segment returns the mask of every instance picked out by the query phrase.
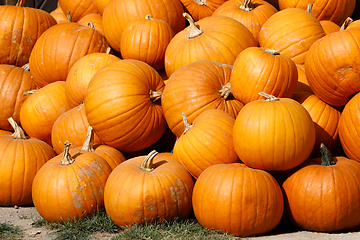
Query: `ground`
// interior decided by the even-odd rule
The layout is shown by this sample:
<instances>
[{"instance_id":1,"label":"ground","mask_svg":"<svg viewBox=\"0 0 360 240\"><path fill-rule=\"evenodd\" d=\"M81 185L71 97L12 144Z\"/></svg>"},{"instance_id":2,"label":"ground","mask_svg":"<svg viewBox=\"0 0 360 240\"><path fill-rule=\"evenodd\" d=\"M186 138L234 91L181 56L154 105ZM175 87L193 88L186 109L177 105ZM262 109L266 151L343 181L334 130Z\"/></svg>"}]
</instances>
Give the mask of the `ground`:
<instances>
[{"instance_id":1,"label":"ground","mask_svg":"<svg viewBox=\"0 0 360 240\"><path fill-rule=\"evenodd\" d=\"M271 240L310 240L314 239L319 240L355 240L360 239L360 228L349 231L338 233L324 233L305 231L289 225L287 223L281 222L278 227L271 232L263 236L251 237L245 239L252 240L264 240L262 239ZM51 231L45 228L37 228L32 225L33 221L40 218L39 214L34 207L21 207L17 208L9 207L0 207L0 223L7 222L19 227L24 230L24 239L29 240L52 240L54 237L47 234ZM115 235L107 234L102 235L98 234L92 239L110 239Z\"/></svg>"}]
</instances>

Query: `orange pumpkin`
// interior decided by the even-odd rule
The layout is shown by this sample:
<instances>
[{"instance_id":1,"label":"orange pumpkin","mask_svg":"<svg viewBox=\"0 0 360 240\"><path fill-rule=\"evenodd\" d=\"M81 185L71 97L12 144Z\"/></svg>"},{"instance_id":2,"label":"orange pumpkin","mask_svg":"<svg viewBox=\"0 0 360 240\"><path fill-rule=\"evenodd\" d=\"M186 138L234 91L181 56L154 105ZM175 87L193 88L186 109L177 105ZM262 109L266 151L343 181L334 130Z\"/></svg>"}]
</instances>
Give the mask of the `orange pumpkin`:
<instances>
[{"instance_id":1,"label":"orange pumpkin","mask_svg":"<svg viewBox=\"0 0 360 240\"><path fill-rule=\"evenodd\" d=\"M184 126L182 116L183 111L187 117L189 122L191 122L204 111L210 109L217 109L225 111L235 118L244 105L243 103L235 99L231 93L230 80L232 66L219 63L207 60L203 60L194 62L182 67L171 75L164 89L161 99L161 103L165 118L168 125L172 132L178 137L184 132Z\"/></svg>"},{"instance_id":2,"label":"orange pumpkin","mask_svg":"<svg viewBox=\"0 0 360 240\"><path fill-rule=\"evenodd\" d=\"M135 223L145 224L146 223L161 222L165 220L184 219L188 217L191 212L191 204L192 192L194 184L190 175L181 164L169 158L157 156L157 151L152 151L146 156L141 156L132 158L122 163L110 174L105 187L105 208L112 221L119 226L126 226Z\"/></svg>"},{"instance_id":3,"label":"orange pumpkin","mask_svg":"<svg viewBox=\"0 0 360 240\"><path fill-rule=\"evenodd\" d=\"M213 229L229 233L236 236L251 236L263 234L275 228L280 221L282 216L284 207L283 196L279 185L273 177L268 172L261 170L249 168L243 164L237 163L232 164L219 164L211 166L201 173L194 186L192 203L196 218L201 225L208 229Z\"/></svg>"},{"instance_id":4,"label":"orange pumpkin","mask_svg":"<svg viewBox=\"0 0 360 240\"><path fill-rule=\"evenodd\" d=\"M325 33L325 35L335 32L339 31L340 30L340 26L337 24L329 20L321 20L320 23L323 28L323 29Z\"/></svg>"},{"instance_id":5,"label":"orange pumpkin","mask_svg":"<svg viewBox=\"0 0 360 240\"><path fill-rule=\"evenodd\" d=\"M280 54L272 49L266 49L255 47L249 47L241 52L236 59L231 74L230 83L232 92L235 98L245 104L261 98L258 92L265 92L279 98L282 97L286 97L291 98L295 91L298 83L298 74L296 65L287 55Z\"/></svg>"},{"instance_id":6,"label":"orange pumpkin","mask_svg":"<svg viewBox=\"0 0 360 240\"><path fill-rule=\"evenodd\" d=\"M106 6L110 0L93 0L94 7L96 8L101 15L103 15L104 10Z\"/></svg>"},{"instance_id":7,"label":"orange pumpkin","mask_svg":"<svg viewBox=\"0 0 360 240\"><path fill-rule=\"evenodd\" d=\"M92 13L84 16L77 21L80 25L87 26L91 26L92 28L92 24L94 25L93 28L99 32L103 35L104 35L104 32L102 24L102 17L100 14L96 13Z\"/></svg>"},{"instance_id":8,"label":"orange pumpkin","mask_svg":"<svg viewBox=\"0 0 360 240\"><path fill-rule=\"evenodd\" d=\"M253 46L257 46L257 42L249 30L242 24L234 19L223 16L213 16L202 19L195 23L189 14L184 13L185 18L189 21L190 26L175 35L170 42L165 53L165 68L167 76L170 77L175 71L181 67L198 60L208 60L231 65L233 64L238 54L246 48Z\"/></svg>"},{"instance_id":9,"label":"orange pumpkin","mask_svg":"<svg viewBox=\"0 0 360 240\"><path fill-rule=\"evenodd\" d=\"M281 171L290 169L299 165L309 157L314 147L316 134L314 123L306 109L298 102L289 98L276 98L270 94L259 93L266 98L253 101L245 105L239 113L236 119L233 132L235 150L241 161L250 167L255 168L272 171Z\"/></svg>"},{"instance_id":10,"label":"orange pumpkin","mask_svg":"<svg viewBox=\"0 0 360 240\"><path fill-rule=\"evenodd\" d=\"M32 204L32 185L34 177L42 166L50 159L56 155L53 149L49 145L42 141L31 137L26 137L23 131L12 118L9 118L9 122L13 127L15 132L12 135L8 134L4 134L0 135L0 176L1 174L0 182L1 186L0 197L0 206L28 206Z\"/></svg>"},{"instance_id":11,"label":"orange pumpkin","mask_svg":"<svg viewBox=\"0 0 360 240\"><path fill-rule=\"evenodd\" d=\"M97 71L90 81L87 89L84 102L87 120L94 129L96 134L104 143L121 151L129 152L141 150L146 148L158 141L165 131L167 127L160 101L163 89L165 85L160 75L149 65L139 60L128 59L111 62Z\"/></svg>"},{"instance_id":12,"label":"orange pumpkin","mask_svg":"<svg viewBox=\"0 0 360 240\"><path fill-rule=\"evenodd\" d=\"M202 172L207 168L215 164L222 164L238 162L239 160L234 149L233 138L233 127L235 122L235 118L225 111L216 109L210 109L203 112L195 119L191 125L183 113L183 119L185 127L185 131L178 139L175 144L173 151L173 155L174 159L182 164L196 180Z\"/></svg>"},{"instance_id":13,"label":"orange pumpkin","mask_svg":"<svg viewBox=\"0 0 360 240\"><path fill-rule=\"evenodd\" d=\"M20 67L27 63L28 63L31 52L36 42L42 34L44 32L50 27L56 24L56 20L47 12L43 10L27 7L22 7L26 0L19 0L16 6L6 5L0 7L0 44L1 48L0 55L0 64L5 64L14 65Z\"/></svg>"},{"instance_id":14,"label":"orange pumpkin","mask_svg":"<svg viewBox=\"0 0 360 240\"><path fill-rule=\"evenodd\" d=\"M197 21L203 18L208 17L213 15L214 11L227 1L228 0L181 0L186 12L187 12L192 16L195 21Z\"/></svg>"},{"instance_id":15,"label":"orange pumpkin","mask_svg":"<svg viewBox=\"0 0 360 240\"><path fill-rule=\"evenodd\" d=\"M51 17L52 15L54 19L55 19L57 23L64 23L68 22L68 19L66 15L62 10L60 6L59 5L56 9L51 12L50 13Z\"/></svg>"},{"instance_id":16,"label":"orange pumpkin","mask_svg":"<svg viewBox=\"0 0 360 240\"><path fill-rule=\"evenodd\" d=\"M62 115L65 111L66 96L65 89L65 82L61 81L57 81L47 85L42 88L37 90L32 93L30 92L31 95L25 100L20 109L20 121L22 126L25 131L29 136L37 138L44 141L50 145L52 145L51 138L51 133L53 125L60 115Z\"/></svg>"},{"instance_id":17,"label":"orange pumpkin","mask_svg":"<svg viewBox=\"0 0 360 240\"><path fill-rule=\"evenodd\" d=\"M96 154L89 152L72 156L69 153L69 143L65 142L64 154L58 155L50 160L39 170L34 179L32 189L34 206L41 216L48 222L54 222L73 221L95 213L104 209L104 191L106 181L112 170L111 168L103 158Z\"/></svg>"}]
</instances>

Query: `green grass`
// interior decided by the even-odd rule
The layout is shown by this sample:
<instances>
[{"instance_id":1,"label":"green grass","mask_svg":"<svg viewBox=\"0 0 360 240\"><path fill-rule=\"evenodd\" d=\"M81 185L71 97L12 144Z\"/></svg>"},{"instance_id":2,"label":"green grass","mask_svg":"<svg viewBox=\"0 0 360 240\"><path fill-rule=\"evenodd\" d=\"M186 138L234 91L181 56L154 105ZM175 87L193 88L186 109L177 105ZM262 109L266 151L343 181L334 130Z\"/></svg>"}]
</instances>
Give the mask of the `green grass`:
<instances>
[{"instance_id":1,"label":"green grass","mask_svg":"<svg viewBox=\"0 0 360 240\"><path fill-rule=\"evenodd\" d=\"M13 224L5 223L0 223L0 239L5 240L12 240L19 239L21 238L23 234L21 230L18 226L14 226Z\"/></svg>"},{"instance_id":2,"label":"green grass","mask_svg":"<svg viewBox=\"0 0 360 240\"><path fill-rule=\"evenodd\" d=\"M53 223L48 222L42 218L40 219L34 220L33 226L38 227L45 227L52 230L51 234L54 238L54 240L81 240L96 239L92 235L99 232L102 233L111 233L116 234L110 239L115 240L129 240L133 239L140 240L155 240L159 239L164 240L226 240L240 239L234 237L231 235L212 230L210 231L202 227L199 223L190 220L178 221L164 221L163 223L147 224L144 225L136 224L121 228L114 224L105 212L100 212L98 213L83 219L71 222Z\"/></svg>"}]
</instances>

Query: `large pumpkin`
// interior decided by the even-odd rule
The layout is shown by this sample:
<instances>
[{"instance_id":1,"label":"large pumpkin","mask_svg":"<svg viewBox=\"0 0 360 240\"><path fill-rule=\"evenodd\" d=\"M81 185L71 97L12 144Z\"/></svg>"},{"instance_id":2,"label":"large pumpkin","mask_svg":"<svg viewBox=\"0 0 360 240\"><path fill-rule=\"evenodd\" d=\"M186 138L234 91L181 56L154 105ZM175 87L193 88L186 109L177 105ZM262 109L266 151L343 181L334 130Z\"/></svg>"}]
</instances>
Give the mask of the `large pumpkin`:
<instances>
[{"instance_id":1,"label":"large pumpkin","mask_svg":"<svg viewBox=\"0 0 360 240\"><path fill-rule=\"evenodd\" d=\"M268 172L261 170L249 168L243 164L237 163L232 164L219 164L211 166L201 173L195 184L192 198L193 207L196 218L201 225L206 228L224 231L236 236L250 236L263 234L275 228L280 221L283 214L283 210L284 206L283 197L280 187L274 178Z\"/></svg>"},{"instance_id":2,"label":"large pumpkin","mask_svg":"<svg viewBox=\"0 0 360 240\"><path fill-rule=\"evenodd\" d=\"M227 111L234 119L244 104L233 97L231 93L230 80L232 66L207 60L202 60L191 63L177 70L168 80L161 99L162 107L168 126L178 138L184 131L184 125L181 113L184 112L190 123L204 111L210 109L217 109Z\"/></svg>"},{"instance_id":3,"label":"large pumpkin","mask_svg":"<svg viewBox=\"0 0 360 240\"><path fill-rule=\"evenodd\" d=\"M234 127L234 144L236 152L242 162L251 167L261 169L273 171L279 171L291 169L299 165L309 157L314 147L316 134L314 123L306 109L299 103L292 99L288 98L276 98L271 95L261 93L266 99L261 99L250 102L243 107L237 116Z\"/></svg>"},{"instance_id":4,"label":"large pumpkin","mask_svg":"<svg viewBox=\"0 0 360 240\"><path fill-rule=\"evenodd\" d=\"M148 147L156 142L163 134L167 127L160 101L161 96L164 86L164 82L156 70L149 65L139 60L128 59L126 60L119 60L108 64L95 73L89 83L86 93L84 102L86 114L89 123L94 129L96 134L105 144L127 152L137 151Z\"/></svg>"},{"instance_id":5,"label":"large pumpkin","mask_svg":"<svg viewBox=\"0 0 360 240\"><path fill-rule=\"evenodd\" d=\"M181 67L198 60L208 60L231 65L233 64L238 54L247 47L257 46L257 42L249 30L242 24L234 19L223 16L213 16L204 18L196 22L193 20L189 14L184 13L185 18L189 21L190 26L175 35L170 42L165 53L165 69L168 77Z\"/></svg>"},{"instance_id":6,"label":"large pumpkin","mask_svg":"<svg viewBox=\"0 0 360 240\"><path fill-rule=\"evenodd\" d=\"M39 170L49 159L53 158L56 154L50 145L38 139L30 137L26 137L23 131L11 117L9 121L13 127L15 132L11 135L6 133L0 135L0 182L1 186L0 197L0 206L28 206L32 205L32 185L34 177Z\"/></svg>"},{"instance_id":7,"label":"large pumpkin","mask_svg":"<svg viewBox=\"0 0 360 240\"><path fill-rule=\"evenodd\" d=\"M5 64L14 65L20 67L27 63L28 63L31 51L39 37L50 27L57 23L55 19L47 12L43 10L22 6L25 2L25 0L19 0L16 6L6 5L0 7L0 44L1 48L0 53L0 64Z\"/></svg>"},{"instance_id":8,"label":"large pumpkin","mask_svg":"<svg viewBox=\"0 0 360 240\"><path fill-rule=\"evenodd\" d=\"M67 14L68 12L70 17L73 22L77 22L80 19L88 14L94 13L98 13L98 11L94 4L93 0L58 0L58 2L63 12Z\"/></svg>"},{"instance_id":9,"label":"large pumpkin","mask_svg":"<svg viewBox=\"0 0 360 240\"><path fill-rule=\"evenodd\" d=\"M289 219L298 226L304 229L315 231L329 232L340 231L360 226L360 186L359 182L360 174L360 163L342 156L332 157L330 151L326 149L325 145L321 145L322 157L308 160L297 168L284 182L282 186L284 190L285 204L285 212Z\"/></svg>"},{"instance_id":10,"label":"large pumpkin","mask_svg":"<svg viewBox=\"0 0 360 240\"><path fill-rule=\"evenodd\" d=\"M115 224L119 226L126 226L135 223L143 224L148 223L161 222L165 220L169 220L177 219L181 220L187 218L191 212L191 206L192 192L194 184L190 175L184 167L179 163L171 159L165 157L157 156L155 149L146 156L140 156L129 159L121 164L113 170L108 179L105 188L105 208L107 213Z\"/></svg>"}]
</instances>

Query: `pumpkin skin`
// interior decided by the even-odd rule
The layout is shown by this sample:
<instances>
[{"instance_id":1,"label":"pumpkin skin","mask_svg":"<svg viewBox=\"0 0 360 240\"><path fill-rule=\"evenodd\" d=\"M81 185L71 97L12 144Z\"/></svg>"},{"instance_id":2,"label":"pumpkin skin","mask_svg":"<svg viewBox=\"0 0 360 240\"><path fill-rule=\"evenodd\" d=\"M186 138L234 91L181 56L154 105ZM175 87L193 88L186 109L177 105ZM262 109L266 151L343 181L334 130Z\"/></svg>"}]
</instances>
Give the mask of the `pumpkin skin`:
<instances>
[{"instance_id":1,"label":"pumpkin skin","mask_svg":"<svg viewBox=\"0 0 360 240\"><path fill-rule=\"evenodd\" d=\"M73 22L69 22L64 24L58 24L53 26L43 33L36 43L30 56L29 65L31 72L36 83L40 87L44 86L49 83L57 81L65 81L69 71L75 62L82 57L88 54L96 52L105 52L109 45L108 45L104 36L94 29Z\"/></svg>"},{"instance_id":2,"label":"pumpkin skin","mask_svg":"<svg viewBox=\"0 0 360 240\"><path fill-rule=\"evenodd\" d=\"M73 221L84 217L104 209L104 191L106 181L112 170L105 160L97 154L91 153L85 153L73 156L68 153L68 149L70 144L66 141L64 154L55 156L51 159L39 170L34 179L32 190L33 192L33 200L35 208L43 218L49 222L54 222Z\"/></svg>"},{"instance_id":3,"label":"pumpkin skin","mask_svg":"<svg viewBox=\"0 0 360 240\"><path fill-rule=\"evenodd\" d=\"M250 31L242 24L234 19L223 16L213 16L204 18L195 23L188 13L184 15L191 25L175 35L170 42L165 53L165 68L167 76L169 77L179 68L193 62L200 60L208 60L231 65L233 64L238 54L246 48L248 47L257 46L257 43Z\"/></svg>"},{"instance_id":4,"label":"pumpkin skin","mask_svg":"<svg viewBox=\"0 0 360 240\"><path fill-rule=\"evenodd\" d=\"M51 132L51 137L52 145L56 153L59 154L64 151L64 143L68 140L71 144L70 148L82 146L87 134L87 131L89 127L89 123L86 117L85 109L84 104L80 104L80 105L69 110L64 113L57 118L53 125ZM95 145L96 144L101 142L97 135L94 141Z\"/></svg>"},{"instance_id":5,"label":"pumpkin skin","mask_svg":"<svg viewBox=\"0 0 360 240\"><path fill-rule=\"evenodd\" d=\"M305 70L308 82L312 90L320 99L329 104L335 106L344 106L354 94L360 90L360 77L358 73L358 67L360 63L360 50L359 46L360 38L360 29L356 27L353 28L345 29L325 36L311 46L306 57L305 64Z\"/></svg>"},{"instance_id":6,"label":"pumpkin skin","mask_svg":"<svg viewBox=\"0 0 360 240\"><path fill-rule=\"evenodd\" d=\"M320 23L323 28L323 29L325 33L325 35L327 35L331 33L336 32L340 30L340 26L337 24L329 20L321 20Z\"/></svg>"},{"instance_id":7,"label":"pumpkin skin","mask_svg":"<svg viewBox=\"0 0 360 240\"><path fill-rule=\"evenodd\" d=\"M134 59L139 60L145 62L157 70L164 68L164 64L165 52L168 45L170 41L174 36L174 32L169 24L163 20L154 19L148 14L145 19L132 21L125 26L120 43L120 48L121 54L123 59Z\"/></svg>"},{"instance_id":8,"label":"pumpkin skin","mask_svg":"<svg viewBox=\"0 0 360 240\"><path fill-rule=\"evenodd\" d=\"M50 27L56 24L56 21L49 13L42 10L28 7L23 7L18 5L14 6L8 5L0 6L0 29L0 44L1 48L0 55L0 64L5 64L14 65L20 67L27 63L28 63L31 52L38 38Z\"/></svg>"},{"instance_id":9,"label":"pumpkin skin","mask_svg":"<svg viewBox=\"0 0 360 240\"><path fill-rule=\"evenodd\" d=\"M304 108L308 111L311 117L315 124L316 134L316 139L313 151L310 157L319 157L320 152L319 151L320 144L322 143L328 147L333 153L340 154L341 147L339 139L339 125L341 113L339 110L327 104L318 98L315 94L308 92L302 92L298 91L293 95L293 99L301 103Z\"/></svg>"},{"instance_id":10,"label":"pumpkin skin","mask_svg":"<svg viewBox=\"0 0 360 240\"><path fill-rule=\"evenodd\" d=\"M15 130L15 134L4 134L0 135L0 176L1 174L0 182L2 189L0 195L0 206L28 206L32 204L32 185L34 177L39 170L49 159L53 158L56 154L51 146L40 140L30 137L26 137L22 129L11 119L13 125Z\"/></svg>"},{"instance_id":11,"label":"pumpkin skin","mask_svg":"<svg viewBox=\"0 0 360 240\"><path fill-rule=\"evenodd\" d=\"M0 129L7 130L13 130L7 119L11 117L20 125L20 112L21 106L28 97L23 95L24 92L35 89L36 87L34 80L33 80L29 71L25 71L23 68L12 65L4 64L0 64L0 102L1 100L0 109Z\"/></svg>"},{"instance_id":12,"label":"pumpkin skin","mask_svg":"<svg viewBox=\"0 0 360 240\"><path fill-rule=\"evenodd\" d=\"M234 126L234 144L236 152L242 162L250 167L260 169L272 171L281 171L290 169L299 165L309 157L314 147L316 134L314 123L306 109L299 103L292 99L288 98L276 98L267 94L263 94L267 99L261 99L253 101L247 104L242 108L237 117Z\"/></svg>"},{"instance_id":13,"label":"pumpkin skin","mask_svg":"<svg viewBox=\"0 0 360 240\"><path fill-rule=\"evenodd\" d=\"M91 79L98 70L109 63L121 59L107 52L105 53L94 53L88 54L82 57L74 63L69 72L66 79L66 109L68 110L81 104L85 97L87 86Z\"/></svg>"},{"instance_id":14,"label":"pumpkin skin","mask_svg":"<svg viewBox=\"0 0 360 240\"><path fill-rule=\"evenodd\" d=\"M162 108L160 104L160 98L165 85L160 75L149 65L139 60L127 59L112 62L100 69L89 82L84 101L86 116L90 125L94 128L96 134L104 143L121 151L130 152L141 150L150 146L160 139L167 127Z\"/></svg>"},{"instance_id":15,"label":"pumpkin skin","mask_svg":"<svg viewBox=\"0 0 360 240\"><path fill-rule=\"evenodd\" d=\"M231 74L230 83L232 92L234 97L245 104L258 99L262 98L257 92L265 92L276 97L286 97L291 98L295 92L298 82L298 74L296 65L288 56L280 54L271 49L266 49L255 47L249 47L241 52L236 59Z\"/></svg>"},{"instance_id":16,"label":"pumpkin skin","mask_svg":"<svg viewBox=\"0 0 360 240\"><path fill-rule=\"evenodd\" d=\"M235 118L225 111L216 109L210 109L203 112L195 119L191 125L187 121L185 114L183 115L185 127L185 131L178 139L175 144L173 151L173 155L174 159L183 165L196 180L207 167L217 164L223 164L239 162L239 160L234 148L233 139L233 127L235 122Z\"/></svg>"},{"instance_id":17,"label":"pumpkin skin","mask_svg":"<svg viewBox=\"0 0 360 240\"><path fill-rule=\"evenodd\" d=\"M311 0L313 1L307 0L278 0L280 10L288 8L300 8L306 10L309 4L313 4L311 12L318 20L329 20L339 25L340 25L344 22L346 18L351 16L355 8L356 0Z\"/></svg>"},{"instance_id":18,"label":"pumpkin skin","mask_svg":"<svg viewBox=\"0 0 360 240\"><path fill-rule=\"evenodd\" d=\"M59 5L56 9L51 12L50 13L51 17L52 15L54 19L55 19L58 24L60 23L64 23L68 22L67 16L65 14L62 10L60 6Z\"/></svg>"},{"instance_id":19,"label":"pumpkin skin","mask_svg":"<svg viewBox=\"0 0 360 240\"><path fill-rule=\"evenodd\" d=\"M187 12L192 16L195 21L197 21L203 18L208 17L213 15L214 11L227 1L228 0L181 0L186 12Z\"/></svg>"},{"instance_id":20,"label":"pumpkin skin","mask_svg":"<svg viewBox=\"0 0 360 240\"><path fill-rule=\"evenodd\" d=\"M135 223L145 224L146 223L161 222L165 220L179 219L179 220L187 218L191 212L191 200L194 184L190 175L180 163L166 157L156 156L157 152L153 151L146 156L140 156L129 159L121 164L113 170L108 179L105 188L105 208L112 221L119 226L126 226Z\"/></svg>"},{"instance_id":21,"label":"pumpkin skin","mask_svg":"<svg viewBox=\"0 0 360 240\"><path fill-rule=\"evenodd\" d=\"M293 171L293 173L286 179L282 185L284 191L285 203L285 213L292 222L303 229L326 232L340 231L353 228L360 225L360 188L358 180L360 176L360 163L342 156L332 157L330 153L329 157L324 156L323 159L330 158L322 162L322 158L317 158L309 159ZM330 163L325 164L329 159L334 162Z\"/></svg>"},{"instance_id":22,"label":"pumpkin skin","mask_svg":"<svg viewBox=\"0 0 360 240\"><path fill-rule=\"evenodd\" d=\"M171 75L164 89L161 100L162 107L167 124L173 133L178 137L184 132L184 126L181 113L184 112L187 117L189 122L191 122L204 111L210 109L216 109L223 110L235 118L244 105L243 103L237 100L232 96L229 82L231 74L232 66L219 63L207 60L200 60L184 66Z\"/></svg>"},{"instance_id":23,"label":"pumpkin skin","mask_svg":"<svg viewBox=\"0 0 360 240\"><path fill-rule=\"evenodd\" d=\"M360 120L360 95L358 92L345 106L341 114L339 126L339 135L342 147L347 157L354 160L360 162L360 148L358 144L360 137L358 129L359 124Z\"/></svg>"},{"instance_id":24,"label":"pumpkin skin","mask_svg":"<svg viewBox=\"0 0 360 240\"><path fill-rule=\"evenodd\" d=\"M98 11L95 7L93 0L71 0L73 1L65 0L58 0L58 2L62 10L66 15L68 12L71 19L71 21L76 22L80 19L88 14L94 13L98 13Z\"/></svg>"},{"instance_id":25,"label":"pumpkin skin","mask_svg":"<svg viewBox=\"0 0 360 240\"><path fill-rule=\"evenodd\" d=\"M296 64L296 65L298 72L298 82L295 93L296 92L299 91L304 91L308 92L313 93L313 92L307 80L306 73L305 74L305 69L304 65L300 64Z\"/></svg>"},{"instance_id":26,"label":"pumpkin skin","mask_svg":"<svg viewBox=\"0 0 360 240\"><path fill-rule=\"evenodd\" d=\"M98 11L102 16L104 11L104 10L106 6L110 0L93 0L94 6Z\"/></svg>"},{"instance_id":27,"label":"pumpkin skin","mask_svg":"<svg viewBox=\"0 0 360 240\"><path fill-rule=\"evenodd\" d=\"M230 17L238 21L248 28L253 35L256 41L258 42L258 38L260 30L264 23L274 14L278 11L274 6L267 2L262 0L234 0L230 1L227 1L219 7L214 11L213 16L220 15Z\"/></svg>"},{"instance_id":28,"label":"pumpkin skin","mask_svg":"<svg viewBox=\"0 0 360 240\"><path fill-rule=\"evenodd\" d=\"M202 172L195 184L193 194L193 207L196 218L201 225L206 228L224 231L236 236L250 236L263 234L270 231L278 225L282 216L284 207L283 196L279 185L273 177L268 172L261 170L249 168L243 164L237 163L232 164L219 164L211 166Z\"/></svg>"},{"instance_id":29,"label":"pumpkin skin","mask_svg":"<svg viewBox=\"0 0 360 240\"><path fill-rule=\"evenodd\" d=\"M160 19L166 21L172 28L175 34L185 28L185 19L181 16L184 10L180 0L139 0L135 1L121 0L110 0L103 12L103 26L106 39L114 50L118 52L120 51L120 43L123 31L127 24L135 20L143 19L148 13L155 19Z\"/></svg>"},{"instance_id":30,"label":"pumpkin skin","mask_svg":"<svg viewBox=\"0 0 360 240\"><path fill-rule=\"evenodd\" d=\"M318 20L312 14L305 10L298 8L287 8L276 13L267 20L262 27L259 33L259 46L266 48L271 48L282 54L289 56L296 64L304 64L307 51L315 41L326 35Z\"/></svg>"},{"instance_id":31,"label":"pumpkin skin","mask_svg":"<svg viewBox=\"0 0 360 240\"><path fill-rule=\"evenodd\" d=\"M51 133L54 122L65 112L66 95L65 90L65 82L61 81L57 81L49 84L40 89L37 90L33 93L25 100L20 109L20 121L23 128L28 135L39 139L45 142L52 146L51 137Z\"/></svg>"}]
</instances>

